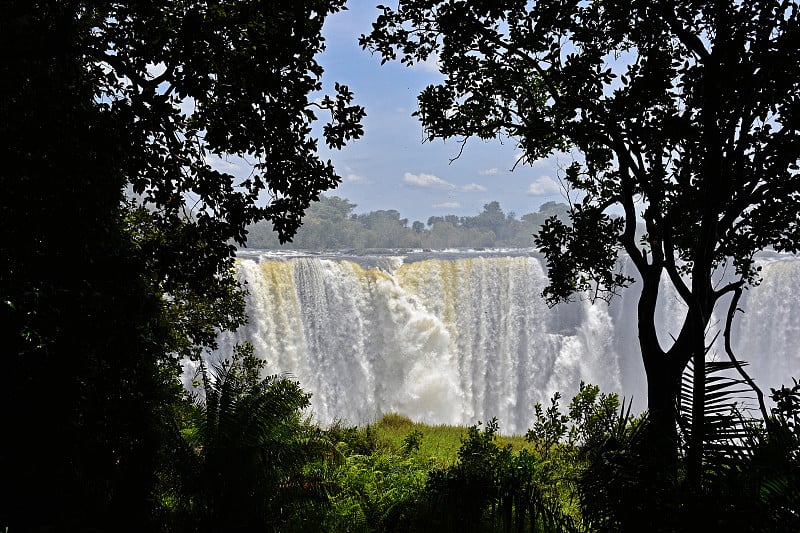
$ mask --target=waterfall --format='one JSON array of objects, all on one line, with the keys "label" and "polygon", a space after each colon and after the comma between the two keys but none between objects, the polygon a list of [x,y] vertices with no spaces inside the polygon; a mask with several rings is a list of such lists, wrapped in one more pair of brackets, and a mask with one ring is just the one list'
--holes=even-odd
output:
[{"label": "waterfall", "polygon": [[754,373],[765,392],[782,384],[790,385],[792,377],[800,379],[800,307],[796,298],[800,291],[800,260],[777,257],[760,261],[762,281],[760,285],[745,292],[739,307],[745,311],[738,316],[733,335],[734,350],[739,358],[750,362],[754,368]]},{"label": "waterfall", "polygon": [[[257,355],[267,361],[269,373],[290,373],[311,394],[315,419],[324,425],[340,418],[355,425],[368,423],[391,411],[428,423],[470,424],[497,416],[505,433],[523,433],[530,426],[534,403],[547,401],[558,390],[567,402],[582,380],[633,398],[635,407],[643,410],[646,386],[636,339],[636,284],[613,302],[591,304],[587,297],[549,309],[540,295],[547,282],[541,257],[533,252],[410,254],[393,257],[310,256],[250,253],[238,259],[238,275],[249,291],[247,299],[248,324],[235,333],[222,334],[215,358],[228,355],[234,342],[252,341]],[[793,347],[800,339],[800,314],[791,297],[800,292],[800,262],[790,256],[763,260],[763,283],[742,298],[745,315],[739,318],[734,344],[742,357],[753,361],[756,375],[768,387],[788,382],[788,375],[800,376],[800,359]],[[664,344],[678,331],[685,307],[665,285],[659,300],[660,341]]]}]

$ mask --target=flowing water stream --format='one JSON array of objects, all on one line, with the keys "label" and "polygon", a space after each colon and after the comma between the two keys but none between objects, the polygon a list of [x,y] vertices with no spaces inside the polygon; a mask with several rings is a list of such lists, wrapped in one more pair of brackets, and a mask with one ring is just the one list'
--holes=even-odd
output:
[{"label": "flowing water stream", "polygon": [[[254,344],[257,355],[267,361],[269,373],[290,373],[311,393],[314,417],[323,424],[340,418],[354,424],[368,423],[388,412],[397,412],[427,423],[469,424],[497,416],[505,433],[523,433],[530,425],[533,404],[547,401],[558,390],[568,400],[583,380],[633,398],[635,409],[645,408],[645,380],[636,340],[636,301],[639,289],[636,284],[610,303],[591,304],[587,298],[549,309],[540,295],[547,282],[542,259],[535,251],[516,251],[417,253],[387,256],[308,255],[252,252],[240,254],[237,274],[247,285],[249,323],[235,333],[222,335],[216,357],[228,354],[233,344],[247,339]],[[765,390],[800,376],[800,309],[795,300],[800,291],[800,260],[792,256],[769,255],[761,259],[763,284],[745,293],[740,305],[747,312],[739,317],[734,332],[734,345],[740,358],[752,362],[751,371]],[[679,329],[685,308],[665,281],[658,311],[660,341],[666,345]],[[709,339],[723,323],[714,319]]]}]

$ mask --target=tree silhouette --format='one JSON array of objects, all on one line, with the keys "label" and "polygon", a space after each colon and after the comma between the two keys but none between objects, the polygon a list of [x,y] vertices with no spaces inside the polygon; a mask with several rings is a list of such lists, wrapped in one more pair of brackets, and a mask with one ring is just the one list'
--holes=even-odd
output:
[{"label": "tree silhouette", "polygon": [[[571,225],[551,217],[536,240],[548,260],[550,283],[544,293],[552,305],[581,293],[607,299],[633,280],[621,270],[617,255],[623,249],[639,276],[638,336],[648,381],[648,400],[656,466],[670,483],[677,476],[676,402],[684,369],[693,360],[695,373],[689,475],[698,486],[704,434],[704,374],[708,327],[716,304],[759,282],[755,254],[766,248],[796,253],[798,245],[800,126],[800,11],[797,2],[776,0],[749,2],[696,2],[685,0],[558,2],[414,0],[401,2],[396,10],[384,6],[371,32],[360,41],[383,59],[410,64],[436,56],[446,79],[420,93],[418,115],[429,138],[512,137],[523,152],[523,164],[560,151],[572,158],[561,179],[572,192]],[[687,308],[682,326],[667,346],[658,341],[655,312],[663,277],[671,284]],[[641,240],[635,232],[640,221],[647,228]]]},{"label": "tree silhouette", "polygon": [[[35,3],[13,0],[4,3],[0,35],[0,153],[4,162],[0,174],[0,333],[3,343],[0,400],[5,407],[0,452],[0,522],[12,530],[151,530],[164,510],[157,491],[159,471],[167,459],[172,407],[179,394],[178,360],[213,345],[217,331],[243,322],[244,308],[233,271],[233,239],[243,243],[246,223],[268,219],[284,241],[293,235],[308,204],[339,180],[330,164],[315,157],[317,142],[311,135],[315,107],[331,113],[332,120],[322,128],[325,142],[333,148],[361,135],[362,108],[352,105],[348,87],[336,86],[336,95],[311,103],[309,93],[319,91],[322,69],[313,58],[324,47],[320,32],[326,16],[342,8],[344,1],[286,1],[121,3],[84,1]],[[246,158],[255,165],[241,175],[218,169],[225,157]]]},{"label": "tree silhouette", "polygon": [[321,430],[305,421],[303,411],[309,404],[310,394],[304,392],[296,382],[281,376],[260,377],[264,363],[253,355],[252,344],[235,348],[232,358],[215,365],[202,374],[202,396],[197,399],[197,437],[194,468],[191,475],[198,478],[189,491],[193,501],[187,518],[197,522],[202,531],[279,531],[287,529],[287,522],[298,515],[310,523],[313,519],[313,504],[327,501],[325,481],[310,475],[304,469],[314,460],[320,461],[334,448],[323,438]]}]

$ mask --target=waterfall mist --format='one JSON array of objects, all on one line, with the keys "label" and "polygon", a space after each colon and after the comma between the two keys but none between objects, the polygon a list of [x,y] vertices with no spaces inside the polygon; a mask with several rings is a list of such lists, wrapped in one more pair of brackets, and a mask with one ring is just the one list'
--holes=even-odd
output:
[{"label": "waterfall mist", "polygon": [[[267,372],[292,374],[312,396],[314,417],[323,425],[339,418],[353,424],[369,423],[388,412],[397,412],[427,423],[470,424],[497,416],[505,433],[523,433],[530,427],[534,403],[546,401],[559,390],[567,402],[583,380],[634,399],[634,409],[645,409],[646,385],[636,337],[636,303],[639,287],[635,284],[609,305],[584,298],[549,309],[540,295],[547,281],[542,259],[536,252],[420,253],[389,257],[319,256],[243,253],[238,262],[238,275],[247,285],[248,324],[236,332],[221,335],[219,349],[211,358],[228,356],[234,343],[246,340],[254,344],[256,354],[268,362]],[[800,314],[792,296],[800,292],[800,262],[792,256],[773,255],[761,259],[763,283],[744,295],[734,331],[734,347],[739,358],[751,362],[751,372],[765,391],[800,375],[800,358],[795,347],[800,340]],[[666,346],[680,327],[685,307],[665,283],[659,298],[660,341]],[[723,320],[712,320],[712,328],[721,329]],[[716,311],[724,318],[725,308]],[[725,357],[720,343],[719,357]]]}]

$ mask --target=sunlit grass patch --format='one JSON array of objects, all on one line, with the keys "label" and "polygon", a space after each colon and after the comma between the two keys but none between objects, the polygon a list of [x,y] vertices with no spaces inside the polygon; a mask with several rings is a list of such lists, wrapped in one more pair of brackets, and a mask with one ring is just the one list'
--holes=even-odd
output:
[{"label": "sunlit grass patch", "polygon": [[[421,432],[422,436],[419,442],[419,448],[415,453],[422,457],[432,459],[441,467],[445,467],[455,464],[462,441],[467,436],[467,426],[433,425],[415,422],[406,416],[393,413],[385,415],[372,426],[376,433],[378,439],[385,442],[395,449],[402,450],[408,435],[415,431]],[[533,450],[532,444],[527,442],[523,436],[497,436],[497,444],[501,447],[510,444],[515,451],[523,449]]]}]

